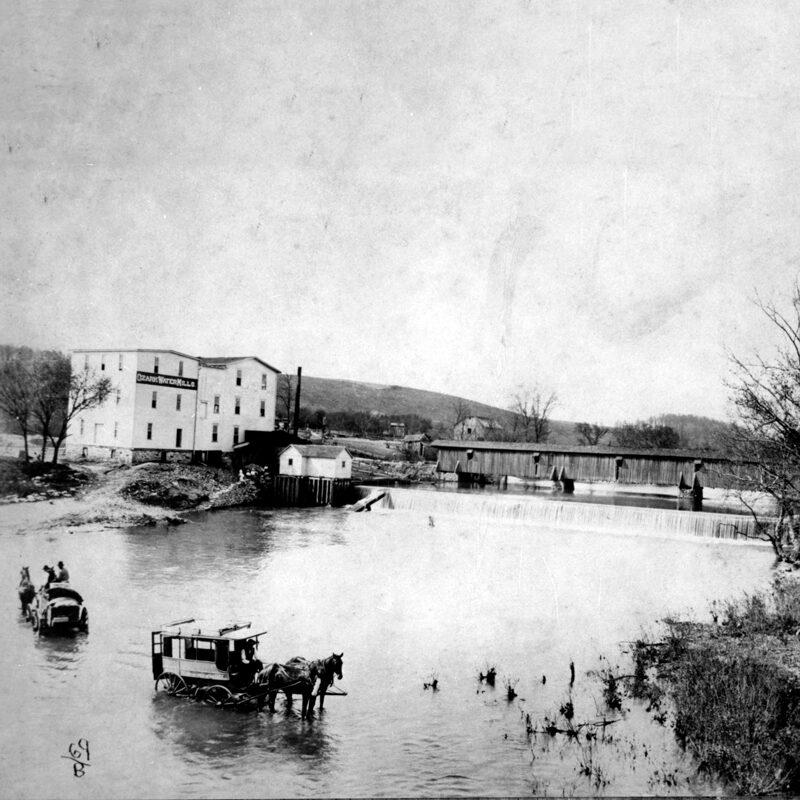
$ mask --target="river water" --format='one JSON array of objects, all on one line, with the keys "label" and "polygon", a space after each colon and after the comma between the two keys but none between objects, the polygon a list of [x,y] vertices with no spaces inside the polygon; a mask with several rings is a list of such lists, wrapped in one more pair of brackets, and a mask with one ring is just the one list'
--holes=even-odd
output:
[{"label": "river water", "polygon": [[[536,726],[572,697],[576,723],[610,717],[592,671],[624,663],[619,644],[653,628],[666,613],[687,613],[706,619],[710,602],[765,587],[770,582],[771,551],[761,546],[600,532],[576,532],[507,521],[416,511],[412,502],[406,510],[235,510],[196,515],[185,526],[38,534],[2,533],[6,587],[16,587],[19,567],[27,564],[38,580],[42,564],[65,560],[92,616],[89,634],[39,639],[20,616],[13,588],[1,595],[3,744],[5,797],[213,797],[648,794],[715,793],[714,785],[686,782],[692,766],[674,745],[670,732],[635,705],[595,743],[526,733],[526,714]],[[150,661],[150,632],[166,622],[186,617],[247,620],[269,631],[259,650],[263,661],[344,653],[343,697],[328,697],[324,713],[307,722],[279,699],[276,713],[237,713],[154,693]],[[78,778],[66,751],[81,738],[90,744],[90,764]],[[494,690],[477,679],[491,665],[498,671]],[[518,696],[509,703],[504,684],[513,683]],[[575,664],[575,685],[570,689],[570,661]],[[439,691],[423,688],[435,678]]]}]

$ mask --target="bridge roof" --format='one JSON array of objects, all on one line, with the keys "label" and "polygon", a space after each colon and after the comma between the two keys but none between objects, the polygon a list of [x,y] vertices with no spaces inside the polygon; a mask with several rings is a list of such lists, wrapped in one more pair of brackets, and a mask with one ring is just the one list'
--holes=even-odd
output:
[{"label": "bridge roof", "polygon": [[440,449],[463,450],[489,450],[507,452],[551,453],[581,455],[593,455],[615,457],[667,458],[681,460],[726,461],[731,460],[721,453],[716,451],[665,449],[639,449],[602,445],[590,446],[555,444],[538,442],[512,442],[457,440],[436,440],[430,445]]}]

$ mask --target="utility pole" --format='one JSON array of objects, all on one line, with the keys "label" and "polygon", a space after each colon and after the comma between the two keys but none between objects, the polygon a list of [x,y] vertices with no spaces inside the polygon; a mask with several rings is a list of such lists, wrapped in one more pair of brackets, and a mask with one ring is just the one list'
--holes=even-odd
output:
[{"label": "utility pole", "polygon": [[300,406],[301,384],[302,367],[297,367],[297,381],[295,397],[295,404],[293,428],[293,433],[296,438],[298,435]]}]

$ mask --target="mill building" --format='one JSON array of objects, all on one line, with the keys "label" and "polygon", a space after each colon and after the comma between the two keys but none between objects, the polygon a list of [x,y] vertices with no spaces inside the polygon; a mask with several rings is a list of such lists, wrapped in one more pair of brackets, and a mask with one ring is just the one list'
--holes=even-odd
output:
[{"label": "mill building", "polygon": [[133,349],[117,350],[80,349],[72,352],[72,374],[85,369],[98,378],[109,377],[113,390],[101,406],[82,412],[71,421],[67,441],[68,456],[96,459],[117,459],[125,462],[202,460],[208,463],[221,463],[223,455],[231,452],[244,438],[245,431],[269,432],[274,430],[278,370],[258,357],[198,357],[172,350]]}]

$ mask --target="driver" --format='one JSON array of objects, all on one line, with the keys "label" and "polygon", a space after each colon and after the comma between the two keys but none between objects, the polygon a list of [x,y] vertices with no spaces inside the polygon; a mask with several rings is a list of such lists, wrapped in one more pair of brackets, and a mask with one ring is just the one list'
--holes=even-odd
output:
[{"label": "driver", "polygon": [[263,669],[263,665],[257,656],[257,642],[252,639],[248,639],[245,643],[241,654],[242,676],[245,680],[246,684],[252,683],[260,670]]}]

